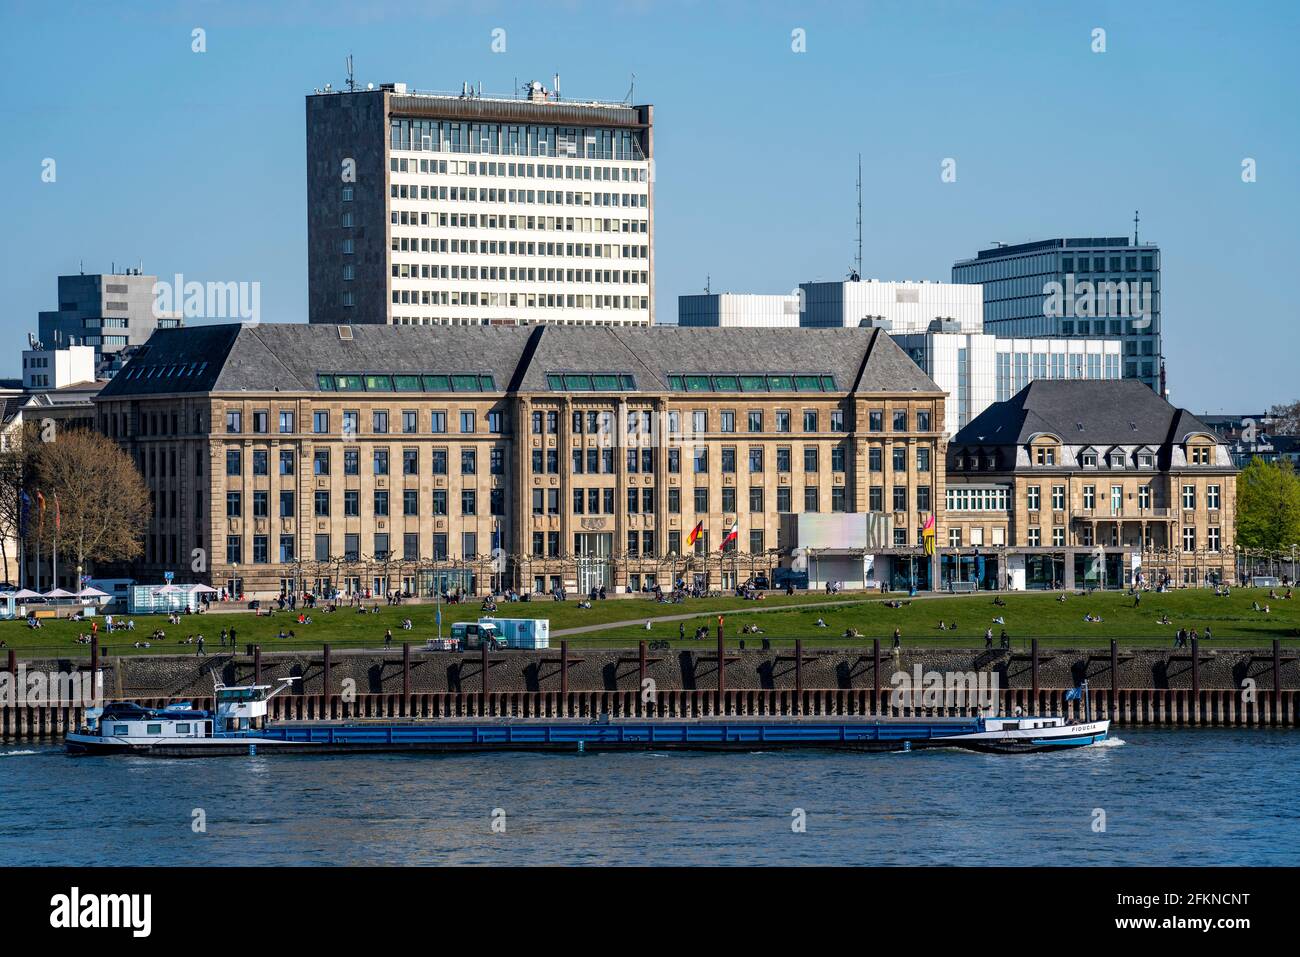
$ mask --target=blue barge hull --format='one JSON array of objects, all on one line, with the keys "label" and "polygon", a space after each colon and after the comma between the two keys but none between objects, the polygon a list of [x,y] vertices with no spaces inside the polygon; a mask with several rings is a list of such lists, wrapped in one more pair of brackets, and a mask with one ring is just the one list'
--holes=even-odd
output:
[{"label": "blue barge hull", "polygon": [[892,751],[910,742],[915,745],[981,730],[978,719],[946,719],[902,722],[878,721],[834,721],[791,718],[781,719],[621,720],[605,722],[558,720],[441,721],[423,724],[287,724],[269,727],[261,737],[289,743],[353,749],[494,750],[649,750],[660,749],[725,750],[777,747],[836,747],[863,748],[873,744]]}]

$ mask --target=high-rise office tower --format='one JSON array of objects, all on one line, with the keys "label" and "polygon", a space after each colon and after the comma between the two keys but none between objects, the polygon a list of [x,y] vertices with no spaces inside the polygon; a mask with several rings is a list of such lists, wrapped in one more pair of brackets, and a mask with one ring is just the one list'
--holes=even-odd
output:
[{"label": "high-rise office tower", "polygon": [[383,84],[377,89],[316,92],[306,98],[308,215],[309,321],[327,323],[644,325],[653,322],[653,107],[604,102],[568,101],[534,81],[517,97],[486,97],[467,88],[459,95],[410,92],[403,83]]},{"label": "high-rise office tower", "polygon": [[1157,245],[1132,241],[1125,237],[1101,238],[1060,238],[1014,245],[1000,245],[979,251],[976,257],[956,262],[951,275],[954,283],[977,283],[983,286],[984,331],[1003,337],[1119,337],[1123,343],[1123,377],[1139,379],[1158,392],[1163,392],[1160,301],[1160,251]]}]

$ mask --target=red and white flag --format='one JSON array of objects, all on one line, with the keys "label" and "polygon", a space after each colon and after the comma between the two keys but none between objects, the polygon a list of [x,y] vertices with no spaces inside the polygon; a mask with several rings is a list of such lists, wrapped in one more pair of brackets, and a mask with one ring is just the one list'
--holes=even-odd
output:
[{"label": "red and white flag", "polygon": [[725,550],[728,543],[736,540],[738,536],[738,520],[733,520],[733,523],[725,535],[720,546],[720,550]]}]

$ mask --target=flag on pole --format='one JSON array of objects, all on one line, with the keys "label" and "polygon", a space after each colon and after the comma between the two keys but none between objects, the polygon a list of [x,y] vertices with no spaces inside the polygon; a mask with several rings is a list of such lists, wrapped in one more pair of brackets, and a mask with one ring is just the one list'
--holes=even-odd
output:
[{"label": "flag on pole", "polygon": [[925,520],[922,531],[924,548],[926,556],[933,556],[935,552],[935,540],[936,532],[934,515],[929,515]]},{"label": "flag on pole", "polygon": [[46,506],[45,499],[42,493],[38,489],[36,495],[38,507],[38,531],[43,531]]},{"label": "flag on pole", "polygon": [[725,550],[728,543],[735,541],[738,536],[738,520],[733,520],[733,524],[725,535],[720,546],[720,551]]},{"label": "flag on pole", "polygon": [[699,539],[703,532],[704,524],[702,520],[696,524],[689,534],[686,542],[687,546],[694,546],[695,542]]}]

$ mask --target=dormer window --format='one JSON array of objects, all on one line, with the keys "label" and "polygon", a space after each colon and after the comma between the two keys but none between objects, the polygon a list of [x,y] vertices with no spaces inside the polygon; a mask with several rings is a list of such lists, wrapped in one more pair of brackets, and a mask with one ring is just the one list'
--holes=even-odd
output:
[{"label": "dormer window", "polygon": [[1096,468],[1097,464],[1097,454],[1094,452],[1085,452],[1081,454],[1081,465],[1085,468]]},{"label": "dormer window", "polygon": [[1125,466],[1125,458],[1124,453],[1117,451],[1112,451],[1108,457],[1109,467],[1115,469],[1123,469]]},{"label": "dormer window", "polygon": [[1055,449],[1050,447],[1038,447],[1035,451],[1035,463],[1040,466],[1052,466],[1056,465]]},{"label": "dormer window", "polygon": [[1146,469],[1150,469],[1154,467],[1154,457],[1152,453],[1148,452],[1142,452],[1144,453],[1139,453],[1137,458],[1139,468]]}]

